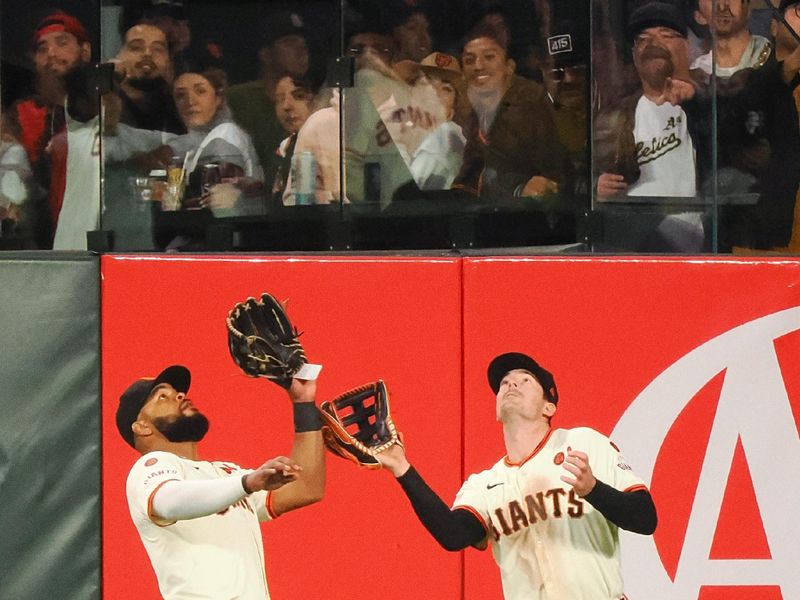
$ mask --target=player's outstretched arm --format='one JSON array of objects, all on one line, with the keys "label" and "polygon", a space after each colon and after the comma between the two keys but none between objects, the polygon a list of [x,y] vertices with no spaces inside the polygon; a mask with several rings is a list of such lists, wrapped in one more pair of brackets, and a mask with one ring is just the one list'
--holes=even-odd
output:
[{"label": "player's outstretched arm", "polygon": [[376,455],[381,464],[395,476],[409,500],[419,520],[442,547],[449,551],[459,551],[471,546],[480,546],[488,534],[479,519],[469,512],[461,509],[451,510],[428,485],[407,459],[403,446],[397,444]]},{"label": "player's outstretched arm", "polygon": [[289,397],[292,402],[295,436],[290,458],[303,468],[300,476],[292,483],[272,493],[272,509],[277,515],[320,501],[324,494],[326,476],[323,438],[321,432],[322,423],[316,404],[316,382],[294,378],[288,391]]},{"label": "player's outstretched arm", "polygon": [[248,494],[258,490],[275,490],[296,479],[301,468],[288,457],[277,457],[266,462],[257,469],[241,477],[232,476],[219,479],[201,480],[174,480],[165,482],[153,495],[151,503],[151,517],[158,522],[173,523],[177,521],[203,517],[223,511],[243,498]]}]

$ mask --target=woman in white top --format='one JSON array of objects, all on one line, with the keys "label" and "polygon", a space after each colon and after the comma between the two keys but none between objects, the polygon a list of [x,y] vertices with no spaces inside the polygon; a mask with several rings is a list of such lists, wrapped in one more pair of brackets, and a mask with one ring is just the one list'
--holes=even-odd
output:
[{"label": "woman in white top", "polygon": [[[138,154],[150,152],[165,162],[174,156],[181,157],[186,185],[184,206],[209,206],[216,214],[237,213],[246,210],[244,195],[254,196],[263,186],[263,171],[249,135],[233,121],[225,99],[227,78],[221,69],[212,68],[201,72],[188,72],[177,77],[173,85],[173,98],[180,118],[188,130],[187,134],[181,135],[136,129],[120,124],[115,127],[105,144],[106,161],[126,160]],[[203,189],[203,166],[211,163],[218,166],[222,181],[208,190]],[[260,193],[257,202],[262,203]]]}]

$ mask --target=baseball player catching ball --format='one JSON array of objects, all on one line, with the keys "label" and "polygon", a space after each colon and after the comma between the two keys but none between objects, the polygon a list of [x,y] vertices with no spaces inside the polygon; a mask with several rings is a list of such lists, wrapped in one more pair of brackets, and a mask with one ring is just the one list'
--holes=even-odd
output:
[{"label": "baseball player catching ball", "polygon": [[407,459],[403,446],[399,443],[376,455],[381,464],[393,473],[407,495],[420,521],[446,550],[457,551],[472,546],[483,550],[490,544],[500,570],[505,600],[619,600],[625,598],[620,570],[618,527],[650,536],[658,524],[654,503],[642,480],[634,474],[616,446],[608,438],[590,428],[552,429],[550,422],[557,409],[558,395],[553,375],[526,354],[508,353],[496,357],[488,367],[488,381],[496,397],[496,415],[502,426],[507,455],[488,470],[470,476],[462,486],[451,509],[429,487]]},{"label": "baseball player catching ball", "polygon": [[269,598],[259,522],[273,519],[284,513],[318,501],[324,496],[325,476],[321,422],[315,403],[316,383],[295,378],[285,383],[294,409],[295,438],[290,457],[277,456],[251,471],[228,462],[199,460],[198,445],[208,429],[208,420],[187,396],[190,386],[190,372],[186,367],[175,365],[167,368],[154,378],[137,379],[121,396],[116,417],[119,432],[127,443],[142,454],[129,473],[126,488],[130,513],[154,568],[161,593],[165,599],[187,598],[264,600]]}]

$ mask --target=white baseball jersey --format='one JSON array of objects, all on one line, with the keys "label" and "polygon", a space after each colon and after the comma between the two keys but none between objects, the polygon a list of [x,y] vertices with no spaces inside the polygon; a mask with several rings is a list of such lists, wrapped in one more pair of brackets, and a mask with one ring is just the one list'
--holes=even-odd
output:
[{"label": "white baseball jersey", "polygon": [[101,156],[100,151],[99,116],[84,123],[71,119],[67,114],[67,147],[66,180],[62,207],[59,214],[53,245],[54,250],[87,250],[87,232],[98,229],[101,211],[100,166]]},{"label": "white baseball jersey", "polygon": [[174,480],[203,480],[242,476],[247,471],[232,463],[187,460],[167,452],[150,452],[139,458],[130,471],[126,486],[129,509],[157,576],[160,592],[166,600],[202,599],[227,600],[269,600],[266,580],[262,539],[259,522],[275,518],[269,507],[269,493],[262,491],[251,494],[225,510],[210,516],[173,522],[159,520],[151,514],[152,499],[155,492],[164,483]]},{"label": "white baseball jersey", "polygon": [[627,196],[638,196],[694,197],[696,190],[695,151],[687,123],[687,116],[682,108],[667,102],[659,106],[642,94],[637,104],[635,115],[634,135],[640,178],[628,188]]},{"label": "white baseball jersey", "polygon": [[563,466],[568,450],[582,451],[588,455],[591,469],[597,479],[619,490],[628,491],[645,488],[642,480],[635,476],[618,450],[608,438],[589,428],[550,430],[536,449],[520,463],[510,463],[506,457],[487,470],[469,477],[457,494],[453,507],[469,510],[482,521],[487,530],[494,557],[501,571],[505,600],[617,600],[624,597],[619,558],[618,528],[560,479],[561,475],[573,476]]}]

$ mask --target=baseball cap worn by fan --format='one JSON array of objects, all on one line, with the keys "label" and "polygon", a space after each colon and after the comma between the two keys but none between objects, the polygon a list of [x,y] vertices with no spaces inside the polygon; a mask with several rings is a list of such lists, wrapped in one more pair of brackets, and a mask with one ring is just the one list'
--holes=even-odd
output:
[{"label": "baseball cap worn by fan", "polygon": [[156,378],[141,378],[132,383],[121,396],[116,416],[116,423],[120,434],[131,447],[135,447],[132,425],[137,419],[138,415],[154,388],[160,384],[167,383],[179,392],[185,393],[189,390],[191,379],[190,371],[184,365],[172,365],[163,370]]},{"label": "baseball cap worn by fan", "polygon": [[651,27],[666,27],[676,31],[685,37],[687,34],[687,26],[685,17],[682,11],[676,6],[668,2],[656,1],[651,1],[640,5],[630,15],[628,27],[628,36],[631,41],[642,31]]},{"label": "baseball cap worn by fan", "polygon": [[420,63],[410,60],[404,60],[394,64],[393,67],[403,80],[407,82],[413,80],[420,71],[428,75],[453,83],[461,81],[463,77],[458,59],[451,55],[438,52],[434,52],[426,57]]},{"label": "baseball cap worn by fan", "polygon": [[569,67],[588,63],[589,57],[587,50],[588,42],[588,32],[579,31],[577,25],[571,21],[565,20],[553,27],[553,35],[547,38],[548,53],[552,58],[554,67]]},{"label": "baseball cap worn by fan", "polygon": [[31,41],[31,46],[34,50],[42,36],[54,32],[66,32],[72,34],[77,40],[81,44],[89,41],[87,30],[81,22],[76,18],[62,11],[55,11],[40,21],[34,31]]},{"label": "baseball cap worn by fan", "polygon": [[489,365],[487,372],[488,382],[493,392],[497,394],[502,380],[509,371],[520,369],[530,372],[543,388],[546,397],[551,403],[558,404],[558,393],[553,375],[529,356],[522,353],[511,352],[502,354],[494,358]]}]

